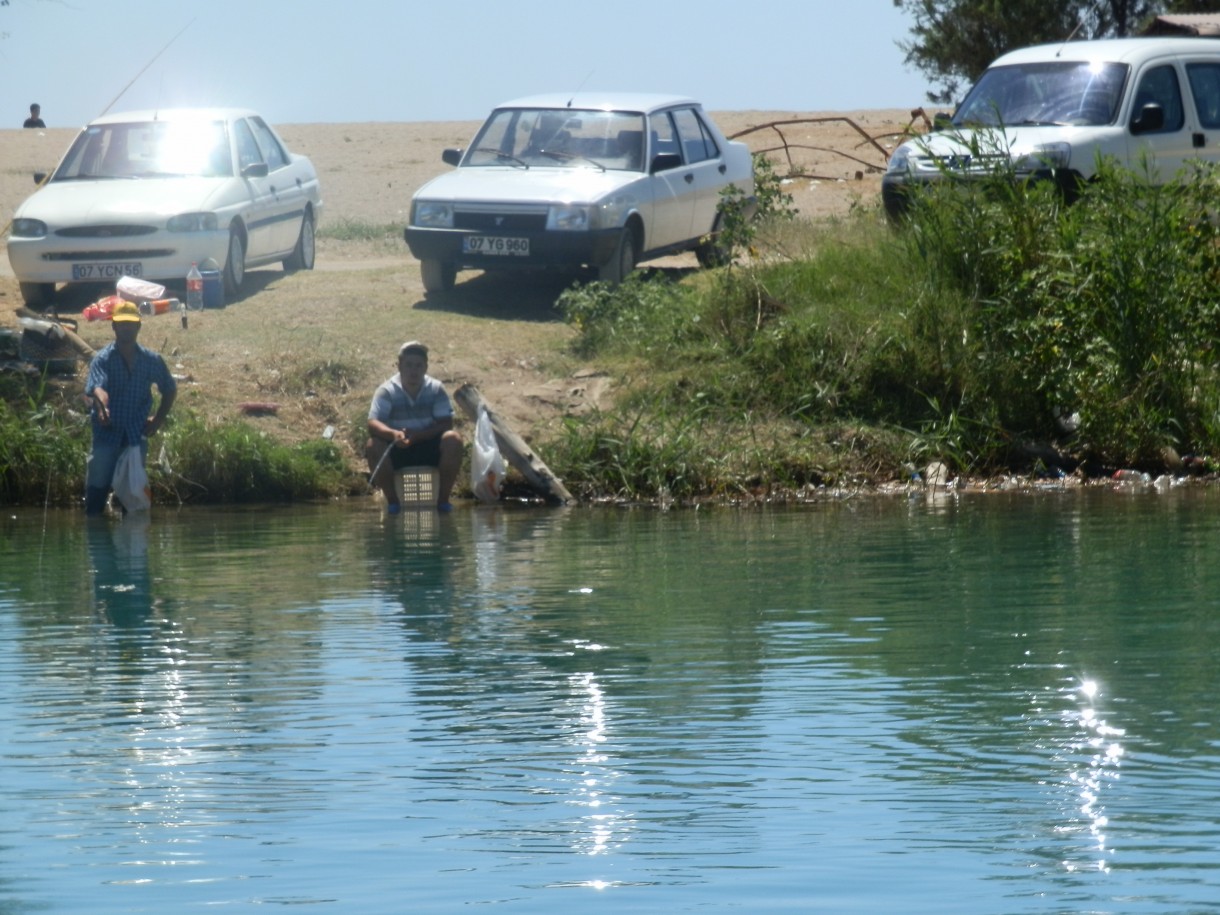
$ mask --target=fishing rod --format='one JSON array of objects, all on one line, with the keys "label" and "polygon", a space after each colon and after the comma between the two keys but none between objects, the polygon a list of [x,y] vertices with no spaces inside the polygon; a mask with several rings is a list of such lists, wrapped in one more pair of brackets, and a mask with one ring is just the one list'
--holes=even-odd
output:
[{"label": "fishing rod", "polygon": [[102,111],[99,116],[106,114],[110,109],[165,51],[194,23],[195,19],[192,19],[161,48],[120,91]]},{"label": "fishing rod", "polygon": [[[98,116],[105,115],[131,87],[147,70],[196,20],[192,19],[161,48],[120,91],[101,112]],[[40,189],[47,183],[54,172],[52,168],[37,186],[36,190]],[[12,226],[11,217],[5,224],[1,234],[7,235]]]},{"label": "fishing rod", "polygon": [[374,480],[377,476],[387,458],[395,446],[392,443],[386,447],[381,457],[377,463],[369,477],[368,484],[371,486]]}]

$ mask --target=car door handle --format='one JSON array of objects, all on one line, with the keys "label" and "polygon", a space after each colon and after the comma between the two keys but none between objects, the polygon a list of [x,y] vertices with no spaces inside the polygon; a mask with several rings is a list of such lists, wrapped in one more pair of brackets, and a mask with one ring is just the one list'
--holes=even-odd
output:
[{"label": "car door handle", "polygon": [[694,182],[694,177],[692,173],[688,173],[683,177],[686,183],[690,184]]},{"label": "car door handle", "polygon": [[1197,132],[1192,134],[1192,144],[1194,148],[1202,148],[1206,145],[1205,134]]}]

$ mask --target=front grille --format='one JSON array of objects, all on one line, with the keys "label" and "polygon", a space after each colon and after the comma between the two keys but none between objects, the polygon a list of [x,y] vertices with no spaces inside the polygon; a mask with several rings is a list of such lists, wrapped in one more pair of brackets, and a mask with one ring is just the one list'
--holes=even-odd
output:
[{"label": "front grille", "polygon": [[500,213],[460,212],[454,214],[455,228],[486,232],[543,231],[546,227],[547,218],[546,213]]},{"label": "front grille", "polygon": [[55,232],[56,236],[74,238],[110,238],[131,237],[152,234],[158,231],[157,227],[141,225],[94,225],[90,226],[80,226],[60,229]]},{"label": "front grille", "polygon": [[42,258],[46,261],[53,262],[97,262],[114,261],[118,262],[131,261],[168,257],[175,254],[175,249],[127,249],[129,250],[83,251],[57,252],[43,254]]}]

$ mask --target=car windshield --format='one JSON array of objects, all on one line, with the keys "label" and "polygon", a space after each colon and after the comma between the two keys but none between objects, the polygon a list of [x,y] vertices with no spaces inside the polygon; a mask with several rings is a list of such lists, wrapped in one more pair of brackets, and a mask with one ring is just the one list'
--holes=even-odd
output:
[{"label": "car windshield", "polygon": [[964,99],[953,117],[954,125],[959,127],[1037,125],[1104,125],[1114,121],[1129,67],[1125,64],[1094,62],[1040,62],[994,67],[988,69]]},{"label": "car windshield", "polygon": [[562,167],[641,171],[644,163],[644,116],[638,112],[568,109],[505,108],[494,111],[480,130],[463,162],[463,166]]},{"label": "car windshield", "polygon": [[53,177],[55,181],[91,179],[129,179],[173,176],[229,177],[234,173],[228,135],[224,121],[152,121],[90,125],[78,136]]}]

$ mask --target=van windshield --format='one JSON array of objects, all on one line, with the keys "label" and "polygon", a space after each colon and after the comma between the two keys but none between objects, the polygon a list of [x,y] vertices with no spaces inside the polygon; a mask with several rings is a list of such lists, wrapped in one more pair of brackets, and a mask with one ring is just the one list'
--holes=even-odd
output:
[{"label": "van windshield", "polygon": [[1009,65],[989,68],[959,106],[952,120],[957,127],[1039,125],[1105,125],[1114,121],[1130,67],[1120,63],[1056,61]]}]

